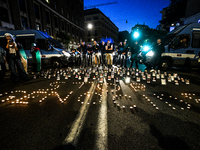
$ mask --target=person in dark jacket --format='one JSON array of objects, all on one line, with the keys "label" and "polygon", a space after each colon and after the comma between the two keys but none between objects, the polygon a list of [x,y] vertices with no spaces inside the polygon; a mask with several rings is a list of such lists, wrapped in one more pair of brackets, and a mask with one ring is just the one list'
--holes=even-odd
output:
[{"label": "person in dark jacket", "polygon": [[135,68],[138,68],[137,59],[138,53],[140,49],[140,47],[137,41],[136,41],[132,47],[131,48],[131,66],[129,67],[133,68],[131,67]]},{"label": "person in dark jacket", "polygon": [[41,70],[41,56],[40,49],[35,45],[37,44],[33,43],[32,42],[31,47],[32,60],[33,70],[35,72],[40,72]]},{"label": "person in dark jacket", "polygon": [[[16,42],[14,40],[13,36],[9,33],[5,33],[5,39],[6,37],[4,49],[6,50],[6,59],[9,65],[9,68],[11,72],[11,80],[12,78],[13,82],[17,82],[19,81],[19,77],[24,80],[29,80],[28,74],[25,71],[21,62],[20,57],[19,50],[18,50]],[[16,71],[16,66],[19,73],[19,76],[18,73]]]},{"label": "person in dark jacket", "polygon": [[105,42],[103,40],[102,42],[99,47],[99,48],[101,52],[101,63],[102,65],[105,64]]},{"label": "person in dark jacket", "polygon": [[81,60],[82,66],[86,66],[87,68],[87,45],[86,47],[85,42],[82,42],[80,49],[81,51]]},{"label": "person in dark jacket", "polygon": [[88,65],[92,65],[92,60],[93,50],[91,45],[89,43],[87,47],[88,59]]},{"label": "person in dark jacket", "polygon": [[159,39],[158,38],[157,43],[154,47],[153,50],[154,48],[154,68],[157,66],[159,66],[159,63],[161,59],[161,55],[165,50],[164,46],[161,42],[161,39]]},{"label": "person in dark jacket", "polygon": [[96,65],[100,64],[100,60],[99,51],[99,46],[97,42],[95,41],[94,40],[94,45],[92,46],[93,54],[93,58],[94,56],[93,60],[93,64],[98,64]]},{"label": "person in dark jacket", "polygon": [[105,47],[106,53],[106,58],[107,64],[110,68],[113,64],[113,60],[112,58],[113,50],[113,44],[111,44],[109,40],[108,40]]}]

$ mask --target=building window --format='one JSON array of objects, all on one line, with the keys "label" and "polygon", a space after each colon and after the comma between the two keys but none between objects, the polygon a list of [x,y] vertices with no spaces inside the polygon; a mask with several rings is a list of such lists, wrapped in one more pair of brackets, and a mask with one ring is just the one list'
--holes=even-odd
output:
[{"label": "building window", "polygon": [[91,20],[91,19],[92,18],[88,17],[87,16],[86,21]]},{"label": "building window", "polygon": [[90,31],[88,31],[88,36],[91,36]]},{"label": "building window", "polygon": [[54,8],[57,9],[57,4],[55,0],[54,3]]},{"label": "building window", "polygon": [[47,10],[45,14],[46,14],[46,23],[49,24],[50,24],[50,14]]},{"label": "building window", "polygon": [[193,31],[192,38],[193,36],[192,41],[192,47],[195,48],[200,48],[200,32],[195,31],[194,33]]},{"label": "building window", "polygon": [[77,36],[79,36],[79,31],[77,29]]},{"label": "building window", "polygon": [[37,19],[41,19],[40,18],[39,5],[35,4],[34,3],[34,8],[35,16]]},{"label": "building window", "polygon": [[8,10],[2,7],[0,7],[0,15],[1,13],[0,18],[1,21],[5,21],[5,22],[9,23],[9,19]]},{"label": "building window", "polygon": [[36,24],[36,30],[40,30],[40,24]]},{"label": "building window", "polygon": [[67,11],[67,17],[69,20],[70,16],[69,13]]},{"label": "building window", "polygon": [[47,34],[50,35],[51,35],[51,32],[49,27],[47,27]]},{"label": "building window", "polygon": [[21,15],[21,19],[22,27],[27,29],[28,27],[28,23],[27,18],[26,18],[22,16]]},{"label": "building window", "polygon": [[98,16],[94,16],[93,19],[93,20],[97,20],[98,18]]},{"label": "building window", "polygon": [[70,25],[68,23],[67,27],[68,25],[68,33],[70,33]]},{"label": "building window", "polygon": [[64,11],[62,7],[61,10],[61,14],[64,14]]},{"label": "building window", "polygon": [[72,35],[75,35],[74,27],[72,27]]},{"label": "building window", "polygon": [[58,28],[58,19],[55,15],[54,19],[55,23],[55,27]]},{"label": "building window", "polygon": [[94,35],[97,36],[98,34],[97,35],[97,31],[96,29]]},{"label": "building window", "polygon": [[26,1],[24,0],[19,0],[19,4],[20,8],[21,11],[26,12]]},{"label": "building window", "polygon": [[64,32],[65,29],[65,24],[63,20],[61,22],[61,27]]},{"label": "building window", "polygon": [[57,36],[58,35],[58,31],[56,29],[55,31],[55,35]]}]

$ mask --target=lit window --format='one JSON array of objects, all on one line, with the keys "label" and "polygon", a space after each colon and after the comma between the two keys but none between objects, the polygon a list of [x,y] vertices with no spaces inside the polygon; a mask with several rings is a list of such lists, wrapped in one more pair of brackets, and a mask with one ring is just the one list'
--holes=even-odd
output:
[{"label": "lit window", "polygon": [[40,30],[40,25],[38,24],[36,24],[36,30]]}]

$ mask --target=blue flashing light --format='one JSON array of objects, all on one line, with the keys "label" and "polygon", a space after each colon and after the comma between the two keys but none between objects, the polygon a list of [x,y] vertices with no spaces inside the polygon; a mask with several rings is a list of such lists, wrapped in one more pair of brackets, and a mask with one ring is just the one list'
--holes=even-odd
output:
[{"label": "blue flashing light", "polygon": [[133,38],[138,38],[139,37],[139,33],[137,32],[138,31],[134,32],[133,36],[135,37]]},{"label": "blue flashing light", "polygon": [[46,33],[43,32],[38,30],[39,33],[46,38],[53,38],[51,36]]},{"label": "blue flashing light", "polygon": [[146,44],[143,48],[144,51],[149,51],[150,49],[151,48],[147,45]]}]

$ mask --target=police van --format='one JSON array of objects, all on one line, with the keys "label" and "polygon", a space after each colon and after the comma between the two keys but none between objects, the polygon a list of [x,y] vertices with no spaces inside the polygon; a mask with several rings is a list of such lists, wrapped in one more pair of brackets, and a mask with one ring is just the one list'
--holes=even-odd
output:
[{"label": "police van", "polygon": [[5,33],[9,33],[13,35],[15,39],[15,41],[20,43],[22,44],[28,59],[28,64],[31,64],[32,60],[31,49],[31,45],[32,43],[36,43],[38,48],[40,48],[42,65],[51,65],[54,67],[59,68],[63,65],[67,65],[70,62],[71,52],[67,51],[62,44],[57,41],[47,34],[44,33],[44,32],[37,30],[11,30],[9,31],[0,31],[0,46],[2,46],[3,42],[5,39],[4,35]]},{"label": "police van", "polygon": [[165,51],[161,56],[160,67],[162,70],[166,70],[170,68],[171,67],[180,67],[195,68],[199,68],[199,64],[198,62],[200,51],[200,24],[198,23],[190,23],[192,24],[188,24],[181,26],[177,27],[172,31],[167,34],[165,38],[162,39],[162,41],[165,46]]}]

